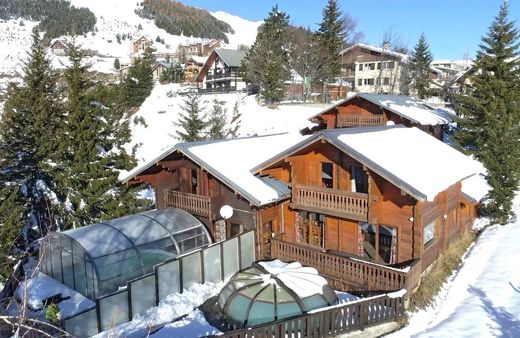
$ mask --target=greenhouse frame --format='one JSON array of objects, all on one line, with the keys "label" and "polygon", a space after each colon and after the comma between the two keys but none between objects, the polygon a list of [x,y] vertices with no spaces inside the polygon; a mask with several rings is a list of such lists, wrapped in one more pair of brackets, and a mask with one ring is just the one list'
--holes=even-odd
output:
[{"label": "greenhouse frame", "polygon": [[40,271],[91,299],[116,291],[130,281],[153,271],[155,265],[208,245],[212,242],[211,237],[203,223],[184,210],[173,208],[167,208],[145,212],[62,232],[52,232],[43,239],[40,250]]}]

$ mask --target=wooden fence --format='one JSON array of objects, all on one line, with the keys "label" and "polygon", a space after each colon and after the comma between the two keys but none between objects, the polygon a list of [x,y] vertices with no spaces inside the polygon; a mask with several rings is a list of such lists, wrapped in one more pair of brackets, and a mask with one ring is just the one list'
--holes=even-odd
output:
[{"label": "wooden fence", "polygon": [[398,268],[391,267],[363,261],[350,257],[333,254],[321,249],[302,244],[291,243],[283,241],[274,237],[271,241],[271,257],[286,261],[297,261],[304,265],[310,266],[315,268],[330,281],[333,287],[348,291],[356,290],[377,291],[392,291],[404,289],[410,292],[415,289],[419,281],[421,270],[421,264],[417,261],[410,261],[407,267],[403,265]]},{"label": "wooden fence", "polygon": [[171,190],[165,190],[164,197],[165,207],[173,207],[181,209],[193,214],[205,217],[209,217],[211,212],[211,198],[209,197],[188,193]]},{"label": "wooden fence", "polygon": [[218,337],[231,338],[274,337],[330,337],[356,330],[362,330],[367,327],[383,323],[397,320],[405,315],[404,298],[404,293],[398,293],[377,296],[313,311],[304,315],[281,320],[251,328],[243,329],[225,333]]}]

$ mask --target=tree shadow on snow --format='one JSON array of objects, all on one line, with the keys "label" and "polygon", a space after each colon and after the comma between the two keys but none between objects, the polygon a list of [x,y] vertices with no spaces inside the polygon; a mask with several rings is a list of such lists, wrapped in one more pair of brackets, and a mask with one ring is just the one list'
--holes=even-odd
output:
[{"label": "tree shadow on snow", "polygon": [[501,337],[514,338],[520,336],[520,320],[514,316],[502,307],[498,307],[493,305],[493,304],[487,296],[481,289],[471,286],[468,289],[470,293],[471,293],[479,297],[482,303],[484,309],[490,317],[499,327],[500,332],[502,333]]}]

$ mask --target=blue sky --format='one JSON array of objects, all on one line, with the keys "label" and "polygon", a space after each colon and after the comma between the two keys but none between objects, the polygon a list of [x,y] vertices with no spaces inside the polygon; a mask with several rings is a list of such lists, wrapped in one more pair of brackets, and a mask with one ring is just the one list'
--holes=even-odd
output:
[{"label": "blue sky", "polygon": [[[482,35],[486,33],[488,28],[494,17],[498,12],[502,0],[351,0],[338,0],[342,9],[358,20],[358,28],[364,32],[366,42],[379,45],[385,31],[391,30],[399,35],[404,43],[411,49],[416,43],[422,31],[426,36],[435,59],[462,59],[467,52],[472,57],[477,49]],[[214,11],[222,10],[249,20],[261,20],[266,17],[273,5],[277,3],[281,9],[290,15],[292,24],[316,28],[316,24],[321,21],[322,9],[328,1],[324,0],[282,0],[276,1],[260,0],[180,0],[186,4]],[[520,27],[520,0],[510,0],[510,18],[517,20],[517,26]]]}]

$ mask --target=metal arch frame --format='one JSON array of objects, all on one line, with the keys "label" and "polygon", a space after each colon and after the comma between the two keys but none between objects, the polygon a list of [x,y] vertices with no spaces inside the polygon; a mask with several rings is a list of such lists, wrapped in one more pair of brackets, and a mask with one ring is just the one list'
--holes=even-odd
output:
[{"label": "metal arch frame", "polygon": [[151,220],[157,224],[167,232],[173,244],[174,244],[177,251],[177,255],[180,255],[180,251],[177,242],[173,236],[173,234],[161,223],[157,220],[147,215],[138,215]]},{"label": "metal arch frame", "polygon": [[[95,272],[97,279],[98,288],[99,288],[100,276],[99,270],[96,264],[95,263],[94,259],[81,243],[71,236],[69,236],[66,234],[62,232],[56,232],[52,234],[55,235],[59,235],[60,239],[60,244],[61,242],[61,237],[67,237],[70,241],[75,243],[80,247],[81,247],[83,251],[83,255],[87,257],[90,264]],[[84,264],[85,274],[85,280],[87,275],[86,263]],[[88,281],[86,280],[86,284],[85,288],[87,292],[86,292],[88,295]],[[93,290],[94,297],[97,297],[97,290]],[[61,249],[60,251],[60,258],[61,256]],[[83,259],[86,261],[88,260]]]}]

